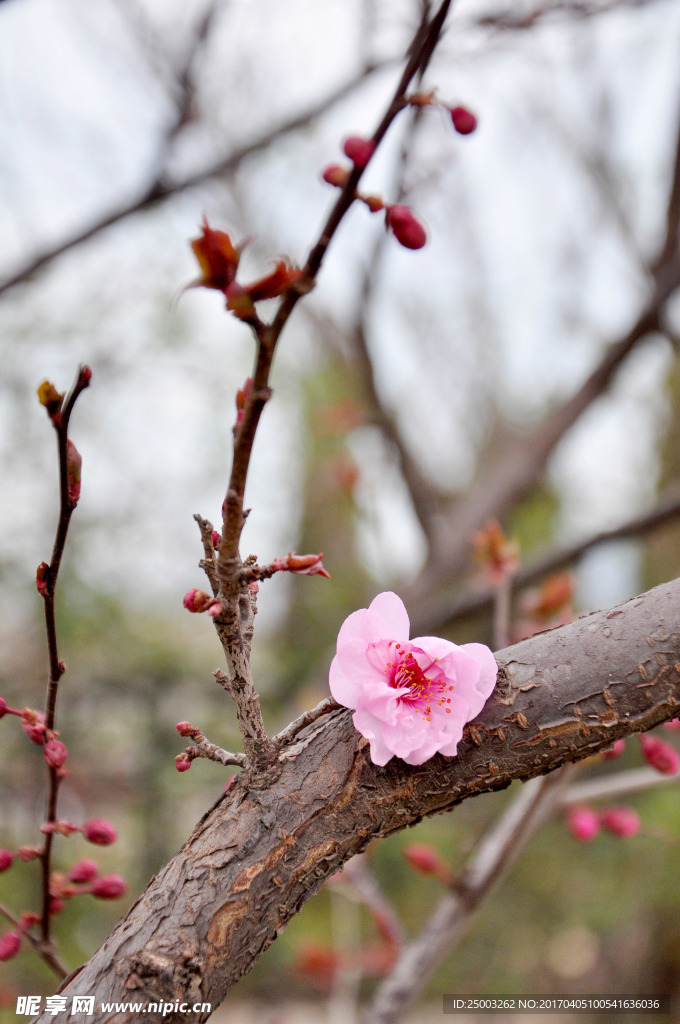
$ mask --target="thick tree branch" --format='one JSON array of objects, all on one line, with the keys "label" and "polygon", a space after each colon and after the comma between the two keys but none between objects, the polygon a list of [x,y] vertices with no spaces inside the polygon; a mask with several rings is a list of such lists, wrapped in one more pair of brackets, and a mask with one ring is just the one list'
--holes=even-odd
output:
[{"label": "thick tree branch", "polygon": [[[514,779],[524,780],[593,755],[621,737],[644,730],[677,715],[680,704],[680,581],[673,581],[621,605],[526,640],[498,653],[499,682],[481,715],[467,729],[456,758],[437,757],[415,768],[395,759],[382,769],[369,762],[367,742],[354,731],[349,710],[342,709],[317,722],[279,753],[280,775],[272,785],[248,791],[239,779],[203,819],[177,856],[161,871],[99,951],[63,991],[92,993],[97,1000],[208,1001],[215,1007],[300,908],[341,865],[376,838],[397,832],[428,814],[448,810],[470,796],[503,788]],[[206,1015],[169,1014],[162,1018],[152,1012],[143,1017],[152,1024],[206,1019]],[[69,1022],[85,1024],[84,1014],[68,1017]],[[37,1019],[66,1022],[66,1014]],[[136,1018],[120,1014],[117,1024]]]}]

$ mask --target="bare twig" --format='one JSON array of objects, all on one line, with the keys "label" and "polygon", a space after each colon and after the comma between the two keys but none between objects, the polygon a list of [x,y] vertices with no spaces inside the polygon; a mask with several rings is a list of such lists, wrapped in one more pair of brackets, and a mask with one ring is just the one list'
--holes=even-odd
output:
[{"label": "bare twig", "polygon": [[[45,576],[43,594],[44,613],[47,641],[49,670],[45,711],[46,736],[54,735],[59,682],[65,670],[65,666],[58,653],[55,607],[55,593],[61,561],[65,546],[71,517],[76,505],[69,493],[68,464],[68,429],[72,412],[79,395],[88,387],[91,376],[89,368],[80,366],[75,382],[60,410],[51,416],[57,439],[60,489],[60,509],[51,560]],[[50,939],[50,892],[51,858],[54,833],[51,829],[46,832],[40,856],[42,872],[42,919],[41,924],[43,945],[48,946]],[[48,788],[45,818],[46,824],[57,820],[58,794],[62,776],[58,767],[48,764]]]},{"label": "bare twig", "polygon": [[560,801],[561,807],[604,799],[611,800],[669,783],[677,783],[680,778],[679,774],[671,775],[662,774],[649,766],[625,771],[619,771],[587,780],[571,786],[562,793]]},{"label": "bare twig", "polygon": [[276,749],[279,750],[290,743],[302,729],[313,723],[322,717],[337,709],[341,706],[332,698],[326,698],[312,709],[305,712],[292,722],[284,729],[275,736],[272,741]]},{"label": "bare twig", "polygon": [[22,937],[26,939],[40,957],[53,971],[61,979],[65,979],[69,973],[56,954],[50,942],[44,942],[32,935],[30,930],[24,929],[21,921],[4,905],[0,904],[0,913],[15,929]]}]

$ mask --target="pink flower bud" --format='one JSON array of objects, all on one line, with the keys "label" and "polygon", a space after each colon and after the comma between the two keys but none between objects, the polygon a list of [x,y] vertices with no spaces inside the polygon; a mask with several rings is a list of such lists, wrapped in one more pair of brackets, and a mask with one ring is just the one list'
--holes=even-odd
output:
[{"label": "pink flower bud", "polygon": [[60,898],[56,897],[52,897],[49,901],[49,910],[50,914],[56,914],[62,911],[65,905],[64,901]]},{"label": "pink flower bud", "polygon": [[4,872],[10,868],[13,862],[15,855],[10,851],[6,849],[0,849],[0,872]]},{"label": "pink flower bud", "polygon": [[178,732],[182,736],[187,737],[191,737],[195,735],[197,731],[188,721],[182,721],[176,724],[176,728]]},{"label": "pink flower bud", "polygon": [[638,814],[632,807],[621,805],[608,808],[601,814],[601,823],[603,827],[613,834],[619,837],[626,838],[633,836],[640,830],[640,819]]},{"label": "pink flower bud", "polygon": [[614,759],[620,757],[623,753],[625,749],[625,739],[620,739],[615,741],[611,748],[603,752],[602,757],[606,759]]},{"label": "pink flower bud", "polygon": [[349,171],[338,164],[331,164],[326,167],[322,173],[322,177],[324,181],[336,187],[343,188],[349,176]]},{"label": "pink flower bud", "polygon": [[68,498],[71,505],[75,506],[79,500],[81,487],[81,476],[82,458],[70,438],[67,442],[67,470]]},{"label": "pink flower bud", "polygon": [[217,549],[221,542],[221,534],[214,529],[211,536],[213,546]]},{"label": "pink flower bud", "polygon": [[67,749],[63,743],[56,739],[51,739],[44,745],[44,758],[48,765],[53,768],[60,768],[66,760],[68,755]]},{"label": "pink flower bud", "polygon": [[48,594],[49,586],[49,570],[50,568],[47,562],[43,561],[37,568],[36,573],[36,587],[40,596],[45,596]]},{"label": "pink flower bud", "polygon": [[181,773],[185,772],[191,768],[191,761],[186,756],[182,755],[178,755],[175,759],[175,766],[177,771]]},{"label": "pink flower bud", "polygon": [[443,868],[448,873],[448,867],[434,848],[426,844],[412,844],[404,849],[403,854],[406,860],[410,866],[422,874],[440,876]]},{"label": "pink flower bud", "polygon": [[673,747],[654,736],[643,734],[640,738],[641,749],[643,756],[652,767],[662,774],[671,775],[675,774],[680,767],[680,755]]},{"label": "pink flower bud", "polygon": [[34,742],[39,745],[43,745],[45,738],[45,733],[44,714],[27,708],[22,710],[21,715],[22,728],[27,736]]},{"label": "pink flower bud", "polygon": [[6,961],[15,957],[19,951],[20,945],[20,936],[15,932],[8,932],[0,937],[0,961]]},{"label": "pink flower bud", "polygon": [[575,805],[567,809],[566,816],[567,827],[575,840],[582,842],[586,842],[591,840],[597,835],[600,830],[600,823],[597,813],[590,808],[584,805]]},{"label": "pink flower bud", "polygon": [[41,851],[35,847],[27,846],[20,846],[17,852],[20,859],[24,862],[28,862],[35,859],[40,855]]},{"label": "pink flower bud", "polygon": [[95,879],[90,887],[90,891],[93,896],[103,899],[115,899],[120,897],[127,891],[127,882],[119,875],[114,874]]},{"label": "pink flower bud", "polygon": [[465,107],[459,106],[450,109],[450,113],[453,125],[457,133],[464,135],[474,132],[477,126],[477,117]]},{"label": "pink flower bud", "polygon": [[77,862],[69,869],[67,877],[71,881],[77,883],[85,883],[90,881],[97,876],[99,869],[97,863],[92,860],[84,859]]},{"label": "pink flower bud", "polygon": [[312,575],[319,574],[330,579],[330,575],[323,566],[322,561],[323,553],[303,555],[298,555],[294,552],[291,552],[283,558],[277,559],[272,563],[275,571],[287,571],[294,574],[307,575]]},{"label": "pink flower bud", "polygon": [[346,156],[354,163],[355,167],[362,169],[367,165],[375,150],[376,146],[375,141],[358,136],[350,136],[345,141],[343,145],[343,149]]},{"label": "pink flower bud", "polygon": [[427,240],[427,236],[425,230],[409,208],[404,205],[396,204],[387,208],[386,217],[386,223],[393,232],[398,242],[404,247],[415,250],[424,246]]},{"label": "pink flower bud", "polygon": [[95,819],[85,823],[82,828],[82,832],[86,839],[90,842],[97,845],[108,845],[114,843],[117,837],[114,827],[107,821],[103,819]]},{"label": "pink flower bud", "polygon": [[185,594],[183,600],[183,605],[185,609],[193,613],[201,613],[208,610],[217,603],[215,598],[212,597],[200,589],[194,588]]},{"label": "pink flower bud", "polygon": [[8,704],[4,698],[0,697],[0,718],[4,717],[10,710]]}]

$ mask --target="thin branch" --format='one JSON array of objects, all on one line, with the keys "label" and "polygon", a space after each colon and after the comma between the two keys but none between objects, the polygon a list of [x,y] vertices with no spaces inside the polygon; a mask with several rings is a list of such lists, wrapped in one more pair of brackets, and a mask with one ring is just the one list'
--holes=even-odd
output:
[{"label": "thin branch", "polygon": [[649,766],[635,769],[615,772],[572,785],[562,794],[560,801],[562,807],[594,801],[616,799],[669,783],[678,783],[680,775],[663,775]]},{"label": "thin branch", "polygon": [[333,698],[326,698],[319,703],[316,707],[302,714],[274,737],[272,741],[276,749],[279,750],[290,743],[298,734],[302,730],[322,717],[341,707]]},{"label": "thin branch", "polygon": [[33,936],[29,930],[25,929],[21,921],[4,905],[0,904],[0,913],[14,928],[21,937],[26,939],[41,959],[57,976],[61,980],[65,979],[69,973],[56,954],[50,943],[46,943]]}]

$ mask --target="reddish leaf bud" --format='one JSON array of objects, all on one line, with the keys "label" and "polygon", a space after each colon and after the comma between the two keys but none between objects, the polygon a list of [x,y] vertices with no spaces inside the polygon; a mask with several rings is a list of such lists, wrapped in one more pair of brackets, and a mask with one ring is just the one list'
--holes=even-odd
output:
[{"label": "reddish leaf bud", "polygon": [[404,205],[396,204],[387,207],[386,218],[387,225],[393,232],[398,242],[404,247],[415,250],[423,247],[428,239],[425,230],[409,208]]},{"label": "reddish leaf bud", "polygon": [[343,150],[346,156],[354,163],[355,167],[362,169],[366,167],[375,150],[376,145],[373,140],[364,138],[359,136],[350,136],[344,141]]},{"label": "reddish leaf bud", "polygon": [[453,126],[457,133],[464,135],[474,132],[477,126],[477,117],[465,107],[457,106],[453,108],[449,108]]},{"label": "reddish leaf bud", "polygon": [[4,872],[10,868],[13,862],[15,855],[10,851],[6,849],[0,849],[0,872]]},{"label": "reddish leaf bud", "polygon": [[374,195],[362,196],[364,202],[372,214],[378,212],[385,208],[385,204],[381,197]]},{"label": "reddish leaf bud", "polygon": [[11,959],[17,955],[20,947],[20,936],[15,932],[8,932],[0,937],[0,961],[6,961]]},{"label": "reddish leaf bud", "polygon": [[40,403],[45,407],[50,417],[53,418],[59,413],[63,402],[64,394],[58,392],[51,382],[44,380],[38,387],[37,392]]},{"label": "reddish leaf bud", "polygon": [[93,896],[103,899],[116,899],[121,897],[127,891],[127,882],[119,875],[113,874],[96,879],[91,883],[90,891]]},{"label": "reddish leaf bud", "polygon": [[607,808],[601,815],[601,823],[603,827],[616,836],[623,838],[628,838],[636,834],[640,828],[640,819],[638,813],[631,807],[623,805]]},{"label": "reddish leaf bud", "polygon": [[88,365],[84,365],[79,368],[78,385],[81,387],[87,387],[92,379],[92,370]]},{"label": "reddish leaf bud", "polygon": [[680,755],[673,747],[654,736],[643,734],[640,738],[640,743],[643,756],[647,762],[661,774],[672,775],[676,773],[680,767]]},{"label": "reddish leaf bud", "polygon": [[67,469],[68,499],[71,505],[75,506],[79,500],[81,487],[81,474],[82,458],[70,438],[67,442]]},{"label": "reddish leaf bud", "polygon": [[89,859],[84,859],[77,862],[69,869],[67,877],[71,881],[77,883],[85,883],[90,881],[97,876],[99,869],[97,863]]},{"label": "reddish leaf bud", "polygon": [[496,520],[489,520],[483,528],[475,534],[472,540],[474,557],[489,575],[493,583],[497,583],[503,580],[506,576],[514,574],[517,570],[519,565],[519,547],[516,541],[507,537],[499,524]]},{"label": "reddish leaf bud", "polygon": [[[279,259],[276,264],[275,269],[269,274],[248,285],[244,286],[244,290],[253,302],[256,302],[277,297],[283,294],[293,285],[301,281],[303,276],[301,269],[293,266],[283,259]],[[228,300],[226,307],[230,308]]]},{"label": "reddish leaf bud", "polygon": [[582,805],[575,805],[567,809],[566,816],[567,827],[575,840],[582,842],[586,842],[591,840],[597,835],[600,830],[600,822],[597,813],[589,807]]},{"label": "reddish leaf bud", "polygon": [[107,821],[103,819],[95,819],[85,823],[82,828],[82,832],[86,839],[90,842],[97,845],[108,845],[114,843],[117,837],[114,827]]},{"label": "reddish leaf bud", "polygon": [[322,173],[323,180],[332,185],[340,188],[344,187],[349,176],[349,171],[338,164],[331,164],[326,167]]},{"label": "reddish leaf bud", "polygon": [[190,243],[202,271],[202,277],[196,284],[200,286],[223,291],[234,281],[239,263],[242,246],[236,247],[227,233],[222,231],[216,231],[210,228],[205,217],[202,226],[202,235]]},{"label": "reddish leaf bud", "polygon": [[37,568],[36,573],[36,587],[40,596],[47,596],[49,589],[50,568],[47,562],[43,561]]}]

